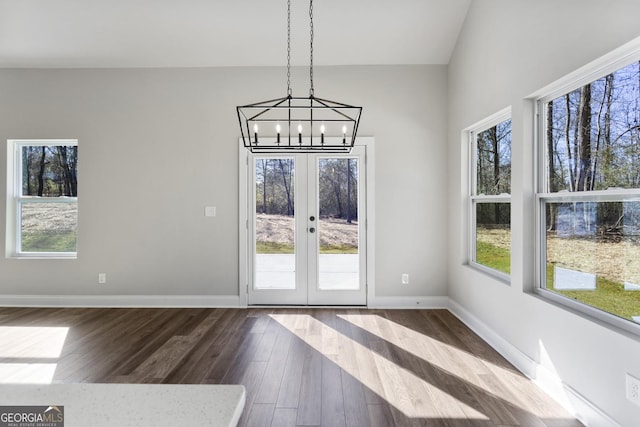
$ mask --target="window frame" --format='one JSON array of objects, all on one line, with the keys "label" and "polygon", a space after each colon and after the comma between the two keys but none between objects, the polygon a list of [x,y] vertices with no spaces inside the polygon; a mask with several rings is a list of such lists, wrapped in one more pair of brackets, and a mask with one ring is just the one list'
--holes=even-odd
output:
[{"label": "window frame", "polygon": [[[511,282],[511,275],[493,268],[487,266],[476,261],[477,207],[479,204],[492,203],[506,203],[511,204],[511,194],[488,195],[477,195],[477,135],[508,120],[512,120],[512,110],[510,106],[465,129],[468,150],[468,169],[469,173],[467,197],[468,197],[468,243],[467,264],[471,267],[508,284]],[[509,252],[511,254],[511,248]]]},{"label": "window frame", "polygon": [[629,332],[635,336],[640,336],[640,324],[617,316],[609,312],[562,295],[546,288],[547,283],[546,266],[547,255],[546,234],[546,203],[579,202],[615,202],[636,201],[640,199],[640,189],[611,188],[606,190],[598,190],[571,192],[565,191],[549,192],[547,178],[546,146],[547,124],[547,104],[557,98],[582,87],[640,60],[640,39],[631,42],[584,66],[542,89],[532,96],[535,127],[534,133],[535,213],[535,237],[534,294],[556,305],[600,323],[614,328],[619,331]]},{"label": "window frame", "polygon": [[7,258],[28,259],[77,259],[77,250],[72,252],[34,252],[22,251],[22,206],[26,204],[45,203],[68,204],[78,203],[78,197],[71,197],[67,196],[53,197],[23,196],[22,191],[22,147],[29,146],[78,146],[78,141],[74,139],[9,139],[7,143],[7,192],[5,253]]}]

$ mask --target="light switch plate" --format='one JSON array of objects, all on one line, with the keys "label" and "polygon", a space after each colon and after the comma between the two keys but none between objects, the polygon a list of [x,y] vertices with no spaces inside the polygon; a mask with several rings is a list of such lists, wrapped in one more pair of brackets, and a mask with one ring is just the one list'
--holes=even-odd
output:
[{"label": "light switch plate", "polygon": [[214,206],[206,206],[205,209],[205,216],[208,217],[215,217],[216,215],[216,207]]}]

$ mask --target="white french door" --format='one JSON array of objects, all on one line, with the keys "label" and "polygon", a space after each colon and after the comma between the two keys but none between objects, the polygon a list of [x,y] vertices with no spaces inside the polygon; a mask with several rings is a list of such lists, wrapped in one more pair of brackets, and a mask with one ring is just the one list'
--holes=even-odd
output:
[{"label": "white french door", "polygon": [[355,146],[350,154],[302,154],[280,155],[247,153],[247,195],[248,219],[247,223],[248,305],[366,305],[366,217],[365,146]]}]

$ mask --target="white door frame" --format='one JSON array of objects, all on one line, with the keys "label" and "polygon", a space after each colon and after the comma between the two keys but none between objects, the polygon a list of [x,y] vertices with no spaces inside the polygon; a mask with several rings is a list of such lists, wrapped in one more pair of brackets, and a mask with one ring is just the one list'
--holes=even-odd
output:
[{"label": "white door frame", "polygon": [[[252,183],[249,178],[249,153],[243,145],[240,138],[238,142],[239,152],[238,158],[239,170],[239,203],[238,207],[239,229],[239,297],[240,305],[244,307],[248,306],[248,295],[249,277],[253,255],[249,250],[248,240],[249,236],[249,218],[251,205],[247,195],[253,194],[253,188],[249,188]],[[357,137],[356,145],[365,147],[365,166],[366,218],[365,228],[366,236],[366,279],[367,306],[374,301],[375,289],[375,196],[374,184],[375,170],[374,137]]]}]

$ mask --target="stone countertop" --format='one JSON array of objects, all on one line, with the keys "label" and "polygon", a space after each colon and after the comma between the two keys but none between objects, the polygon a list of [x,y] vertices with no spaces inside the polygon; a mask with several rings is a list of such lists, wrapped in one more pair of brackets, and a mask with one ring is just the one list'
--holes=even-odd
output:
[{"label": "stone countertop", "polygon": [[64,407],[64,427],[109,427],[210,426],[223,427],[236,426],[244,408],[245,402],[245,388],[241,385],[204,385],[132,384],[79,384],[0,384],[0,406],[51,406],[55,405]]}]

